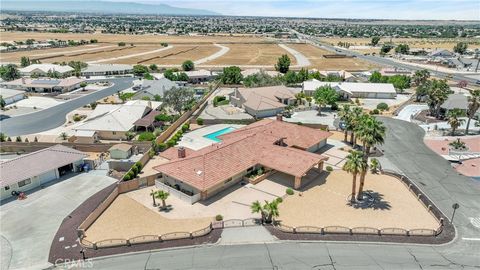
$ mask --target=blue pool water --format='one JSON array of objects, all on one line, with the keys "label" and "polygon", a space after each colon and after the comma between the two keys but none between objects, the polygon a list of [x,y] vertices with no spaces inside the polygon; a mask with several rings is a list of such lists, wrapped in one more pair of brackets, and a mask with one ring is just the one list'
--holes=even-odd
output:
[{"label": "blue pool water", "polygon": [[231,132],[235,130],[236,129],[232,127],[228,127],[217,131],[203,136],[204,137],[208,139],[212,140],[216,142],[221,142],[221,140],[217,138],[218,136]]}]

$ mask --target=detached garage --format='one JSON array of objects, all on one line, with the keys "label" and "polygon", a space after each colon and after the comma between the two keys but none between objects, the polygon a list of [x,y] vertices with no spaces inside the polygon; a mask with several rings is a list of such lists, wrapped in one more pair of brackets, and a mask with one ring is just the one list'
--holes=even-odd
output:
[{"label": "detached garage", "polygon": [[51,147],[17,157],[0,163],[0,169],[2,173],[0,175],[0,184],[1,188],[0,195],[1,200],[11,197],[13,192],[24,192],[33,189],[72,172],[76,172],[79,166],[83,164],[83,159],[88,156],[82,152],[78,151],[62,145],[56,145]]},{"label": "detached garage", "polygon": [[14,103],[25,98],[25,91],[9,89],[5,88],[0,88],[0,95],[4,100],[7,106]]}]

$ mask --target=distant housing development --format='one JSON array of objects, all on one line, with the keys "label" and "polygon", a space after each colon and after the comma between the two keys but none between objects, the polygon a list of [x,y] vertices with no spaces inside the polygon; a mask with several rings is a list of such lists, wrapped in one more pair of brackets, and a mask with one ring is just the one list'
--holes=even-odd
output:
[{"label": "distant housing development", "polygon": [[303,90],[306,95],[313,95],[317,88],[328,85],[335,89],[342,97],[347,99],[352,98],[369,98],[390,99],[396,97],[396,93],[395,89],[393,85],[388,83],[364,83],[342,82],[324,82],[314,79],[303,82],[302,87]]},{"label": "distant housing development", "polygon": [[267,171],[279,171],[295,177],[292,186],[298,189],[302,186],[302,177],[312,170],[323,171],[323,162],[329,158],[314,153],[324,146],[331,133],[294,124],[283,122],[279,116],[277,120],[264,119],[233,132],[219,136],[222,142],[197,151],[187,151],[183,148],[170,148],[164,155],[171,158],[171,162],[155,167],[161,174],[160,181],[167,185],[174,187],[200,200],[206,199],[241,181],[245,175],[257,168],[262,167]]},{"label": "distant housing development", "polygon": [[78,166],[83,165],[83,160],[87,155],[79,151],[61,145],[60,144],[31,153],[22,155],[16,158],[10,160],[4,161],[0,163],[0,168],[2,172],[0,178],[1,191],[0,192],[0,199],[10,198],[15,192],[23,192],[40,186],[48,182],[58,178],[70,172],[78,171]]}]

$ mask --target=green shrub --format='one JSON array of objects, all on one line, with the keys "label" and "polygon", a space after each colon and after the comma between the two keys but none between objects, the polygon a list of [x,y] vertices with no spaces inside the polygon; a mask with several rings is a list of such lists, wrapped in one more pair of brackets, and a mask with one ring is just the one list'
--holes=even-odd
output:
[{"label": "green shrub", "polygon": [[198,118],[197,117],[196,122],[198,125],[203,125],[204,124],[204,120],[202,118]]},{"label": "green shrub", "polygon": [[132,171],[134,175],[138,174],[139,171],[138,170],[137,166],[133,165],[131,168],[131,172]]},{"label": "green shrub", "polygon": [[160,114],[156,116],[155,115],[155,120],[161,122],[171,122],[173,118],[171,115],[164,114]]},{"label": "green shrub", "polygon": [[138,160],[135,164],[135,165],[138,169],[139,173],[143,167],[142,163],[139,161]]},{"label": "green shrub", "polygon": [[183,125],[182,126],[181,130],[184,132],[188,131],[190,127],[189,123],[187,123]]},{"label": "green shrub", "polygon": [[167,145],[168,147],[172,147],[175,146],[176,142],[175,140],[171,139],[167,141]]},{"label": "green shrub", "polygon": [[125,181],[131,180],[130,175],[129,173],[126,173],[123,178],[124,182]]},{"label": "green shrub", "polygon": [[388,104],[387,104],[383,102],[381,103],[379,103],[376,108],[379,110],[384,111],[389,109],[389,108]]},{"label": "green shrub", "polygon": [[283,201],[284,200],[280,197],[279,197],[277,198],[276,199],[277,203],[282,203]]},{"label": "green shrub", "polygon": [[294,192],[291,188],[287,188],[286,190],[286,194],[289,195],[293,195],[294,193]]},{"label": "green shrub", "polygon": [[150,158],[154,157],[155,153],[154,149],[152,148],[151,148],[148,153],[148,154]]},{"label": "green shrub", "polygon": [[162,130],[161,128],[156,128],[153,133],[154,133],[154,134],[157,138],[160,134],[161,136]]},{"label": "green shrub", "polygon": [[331,172],[333,171],[333,167],[329,166],[326,166],[326,171]]},{"label": "green shrub", "polygon": [[356,98],[355,101],[356,104],[359,105],[360,105],[360,101],[359,98]]},{"label": "green shrub", "polygon": [[158,145],[157,143],[157,150],[161,152],[167,149],[168,145],[167,147],[167,144],[163,143],[159,143]]},{"label": "green shrub", "polygon": [[149,132],[144,132],[140,134],[138,138],[138,141],[152,141],[157,137],[153,134],[155,133]]},{"label": "green shrub", "polygon": [[371,115],[376,115],[380,114],[380,111],[377,109],[375,109],[369,112]]},{"label": "green shrub", "polygon": [[219,214],[217,216],[216,214],[215,220],[218,221],[222,221],[223,220],[223,216]]},{"label": "green shrub", "polygon": [[335,103],[334,102],[331,106],[331,110],[336,110],[334,111],[338,110],[338,105]]}]

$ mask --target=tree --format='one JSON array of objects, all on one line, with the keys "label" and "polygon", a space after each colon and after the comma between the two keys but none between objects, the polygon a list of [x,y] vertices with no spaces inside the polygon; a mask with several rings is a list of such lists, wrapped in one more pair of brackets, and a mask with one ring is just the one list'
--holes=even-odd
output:
[{"label": "tree", "polygon": [[14,80],[20,78],[20,73],[16,66],[12,64],[7,64],[7,65],[0,68],[0,75],[3,80],[8,81]]},{"label": "tree", "polygon": [[81,82],[80,85],[81,89],[82,87],[84,91],[86,89],[84,88],[88,85],[87,84],[86,82]]},{"label": "tree", "polygon": [[327,105],[332,105],[336,103],[338,99],[338,95],[336,91],[329,85],[325,85],[327,86],[322,86],[316,89],[314,96],[316,101],[319,106],[319,113],[321,116],[322,107],[324,107]]},{"label": "tree", "polygon": [[376,174],[379,171],[380,167],[380,163],[379,163],[378,159],[374,158],[372,158],[370,162],[370,169],[372,174]]},{"label": "tree", "polygon": [[283,78],[282,78],[285,83],[285,84],[289,85],[298,83],[300,82],[298,78],[297,73],[294,71],[287,71],[286,74],[283,75]]},{"label": "tree", "polygon": [[281,83],[279,77],[273,77],[268,74],[262,70],[263,71],[244,77],[243,82],[244,86],[247,87],[262,87],[267,86],[280,85]]},{"label": "tree", "polygon": [[395,52],[401,54],[408,54],[409,52],[409,45],[407,44],[400,44],[395,48]]},{"label": "tree", "polygon": [[288,55],[285,54],[278,58],[277,64],[275,65],[275,69],[281,73],[285,74],[286,73],[289,71],[289,66],[290,68],[291,61]]},{"label": "tree", "polygon": [[350,143],[355,147],[357,139],[355,135],[356,135],[355,132],[358,128],[359,127],[359,123],[364,115],[365,115],[362,108],[360,107],[354,107],[350,113],[349,124],[348,126],[351,133],[350,134]]},{"label": "tree", "polygon": [[235,66],[229,66],[231,67],[227,67],[223,68],[223,73],[221,77],[221,80],[223,84],[240,84],[243,79],[243,77],[241,73],[241,69],[239,67]]},{"label": "tree", "polygon": [[150,66],[149,64],[149,69],[152,71],[158,71],[158,66],[155,64],[151,64]]},{"label": "tree", "polygon": [[423,70],[419,70],[415,71],[415,72],[412,78],[415,85],[418,86],[422,84],[426,83],[426,82],[430,77],[430,73],[428,70],[424,69]]},{"label": "tree", "polygon": [[162,190],[158,190],[160,191],[157,191],[155,196],[156,198],[161,200],[162,202],[162,209],[165,209],[166,207],[166,200],[169,196],[170,195],[169,193]]},{"label": "tree", "polygon": [[386,54],[390,52],[393,47],[392,45],[385,44],[381,46],[380,53],[382,54]]},{"label": "tree", "polygon": [[68,136],[66,132],[62,132],[59,136],[62,140],[67,140],[68,138]]},{"label": "tree", "polygon": [[297,74],[297,78],[299,82],[303,82],[308,80],[309,78],[309,74],[308,69],[304,68],[302,68]]},{"label": "tree", "polygon": [[447,80],[438,80],[434,79],[430,81],[429,86],[427,90],[427,103],[429,107],[431,116],[432,115],[438,117],[440,111],[440,107],[447,99],[449,94],[452,92],[446,81]]},{"label": "tree", "polygon": [[381,38],[377,36],[373,36],[375,37],[372,37],[371,41],[371,45],[374,46],[375,46],[379,43],[380,39]]},{"label": "tree", "polygon": [[355,202],[356,188],[356,183],[357,175],[367,167],[363,159],[362,152],[358,151],[351,151],[349,155],[347,155],[345,165],[344,163],[343,169],[347,172],[352,174],[352,189],[350,201],[353,203]]},{"label": "tree", "polygon": [[[365,164],[368,164],[368,157],[370,153],[370,149],[376,145],[384,143],[384,140],[386,129],[382,122],[381,122],[374,117],[366,114],[361,118],[357,130],[357,137],[362,141],[364,150],[363,155],[363,160]],[[362,195],[364,184],[368,166],[365,166],[364,170],[361,171],[360,180],[359,190],[357,196],[357,200],[362,200],[363,196]]]},{"label": "tree", "polygon": [[343,122],[344,126],[344,141],[347,142],[347,139],[349,127],[348,127],[351,116],[351,112],[350,105],[346,104],[345,103],[339,113],[340,120]]},{"label": "tree", "polygon": [[157,191],[151,190],[150,195],[152,198],[153,202],[153,206],[156,207],[157,205],[155,199],[155,197],[157,193]]},{"label": "tree", "polygon": [[278,200],[274,200],[270,202],[269,202],[265,200],[265,204],[263,206],[258,200],[254,202],[253,202],[251,206],[251,209],[252,213],[260,213],[261,215],[261,220],[262,224],[267,222],[267,224],[272,223],[274,217],[278,217],[279,215],[278,206],[279,202]]},{"label": "tree", "polygon": [[404,89],[410,88],[410,84],[411,80],[409,76],[403,75],[396,75],[388,77],[388,83],[389,83],[393,84],[394,88],[398,90],[400,93],[403,92]]},{"label": "tree", "polygon": [[74,70],[74,75],[78,77],[81,75],[81,70],[87,67],[88,65],[87,63],[79,61],[70,61],[68,64],[68,66],[72,67]]},{"label": "tree", "polygon": [[5,142],[7,140],[7,136],[3,133],[0,132],[0,142]]},{"label": "tree", "polygon": [[467,50],[468,47],[467,43],[463,42],[461,42],[457,43],[453,48],[453,51],[460,54],[465,54]]},{"label": "tree", "polygon": [[172,88],[172,89],[165,91],[164,94],[163,100],[164,104],[171,107],[177,112],[181,114],[183,110],[185,110],[192,101],[194,101],[194,93],[192,89],[186,88]]},{"label": "tree", "polygon": [[194,62],[190,60],[187,60],[182,63],[182,69],[185,71],[190,71],[194,70],[195,66],[194,68]]},{"label": "tree", "polygon": [[460,119],[460,117],[464,116],[464,114],[462,110],[458,109],[451,109],[453,110],[449,110],[447,114],[447,123],[451,126],[452,130],[452,136],[455,136],[455,132],[457,128],[461,126],[465,121],[464,119]]},{"label": "tree", "polygon": [[126,43],[124,42],[120,42],[119,41],[118,46],[122,47],[126,46]]},{"label": "tree", "polygon": [[134,65],[133,68],[133,72],[135,76],[142,76],[146,73],[148,73],[148,68],[146,66],[142,65]]},{"label": "tree", "polygon": [[21,63],[21,67],[26,67],[30,65],[31,63],[29,58],[25,56],[22,56],[20,61]]},{"label": "tree", "polygon": [[470,91],[470,97],[468,97],[468,105],[467,109],[466,114],[468,118],[466,128],[465,135],[468,135],[469,131],[469,128],[471,120],[475,115],[476,113],[480,108],[480,90],[474,90]]},{"label": "tree", "polygon": [[376,83],[381,83],[382,81],[382,76],[380,72],[376,71],[375,70],[369,78],[369,82]]},{"label": "tree", "polygon": [[0,108],[3,110],[4,109],[6,105],[6,101],[4,100],[2,95],[0,95]]}]

